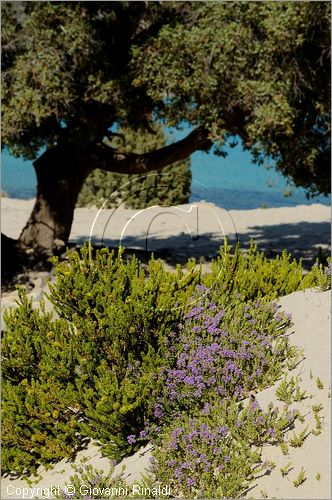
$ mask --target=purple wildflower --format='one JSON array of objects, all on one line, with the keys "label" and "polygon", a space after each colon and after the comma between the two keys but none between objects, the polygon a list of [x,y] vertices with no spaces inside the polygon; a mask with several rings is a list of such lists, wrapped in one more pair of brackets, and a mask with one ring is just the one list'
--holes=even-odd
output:
[{"label": "purple wildflower", "polygon": [[190,487],[195,485],[195,479],[191,477],[187,479],[187,486]]},{"label": "purple wildflower", "polygon": [[163,408],[161,404],[160,403],[156,403],[154,407],[154,416],[157,418],[162,418],[164,415]]},{"label": "purple wildflower", "polygon": [[182,432],[183,432],[183,428],[179,427],[177,428],[175,428],[172,432],[172,437],[173,439],[177,439]]},{"label": "purple wildflower", "polygon": [[127,442],[130,444],[134,444],[136,441],[136,436],[134,435],[129,435],[127,438]]},{"label": "purple wildflower", "polygon": [[177,467],[174,472],[174,477],[179,480],[182,478],[183,474],[181,467]]},{"label": "purple wildflower", "polygon": [[190,442],[195,438],[197,437],[197,433],[194,429],[194,431],[190,432],[187,437]]},{"label": "purple wildflower", "polygon": [[202,410],[202,414],[205,415],[209,415],[210,411],[210,407],[209,403],[206,403],[203,408]]},{"label": "purple wildflower", "polygon": [[222,437],[225,437],[229,431],[229,428],[226,426],[221,426],[217,427],[217,429],[218,434]]},{"label": "purple wildflower", "polygon": [[255,410],[259,409],[259,405],[257,401],[258,400],[254,400],[250,406],[251,409],[255,411]]}]

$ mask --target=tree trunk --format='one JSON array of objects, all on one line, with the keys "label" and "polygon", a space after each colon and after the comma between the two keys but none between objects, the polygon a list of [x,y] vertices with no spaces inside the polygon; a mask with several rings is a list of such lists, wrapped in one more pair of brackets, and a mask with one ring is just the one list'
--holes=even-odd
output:
[{"label": "tree trunk", "polygon": [[77,197],[86,178],[89,173],[89,155],[85,148],[60,145],[48,150],[34,163],[37,179],[37,192],[35,204],[28,221],[19,238],[20,247],[31,249],[38,256],[45,256],[52,255],[63,250],[69,238]]},{"label": "tree trunk", "polygon": [[93,169],[100,168],[106,171],[126,173],[147,173],[151,171],[161,169],[170,164],[186,158],[196,150],[206,150],[210,148],[211,144],[205,129],[200,127],[193,131],[185,138],[175,143],[144,154],[124,154],[96,140],[102,135],[102,127],[99,125],[98,131],[82,140],[83,131],[80,135],[80,142],[72,142],[58,145],[48,150],[34,163],[37,179],[37,193],[35,205],[29,219],[18,240],[21,250],[28,249],[36,256],[48,256],[62,251],[68,241],[72,224],[75,206],[80,191],[86,178]]}]

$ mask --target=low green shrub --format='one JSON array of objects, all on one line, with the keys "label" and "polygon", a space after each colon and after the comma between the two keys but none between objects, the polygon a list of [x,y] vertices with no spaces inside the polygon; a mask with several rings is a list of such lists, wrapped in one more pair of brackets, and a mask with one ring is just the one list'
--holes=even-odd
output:
[{"label": "low green shrub", "polygon": [[80,500],[83,498],[95,498],[99,500],[114,498],[126,499],[143,498],[167,498],[172,497],[169,490],[162,485],[157,484],[155,480],[151,474],[146,474],[138,483],[137,479],[133,484],[124,479],[125,466],[120,473],[115,473],[115,465],[111,463],[108,473],[96,468],[91,464],[87,464],[87,459],[82,459],[80,465],[72,465],[74,473],[65,484],[70,486],[70,495],[65,489],[55,493],[56,498],[64,500]]},{"label": "low green shrub", "polygon": [[115,474],[114,465],[111,465],[110,470],[106,473],[102,470],[96,468],[82,460],[80,465],[72,466],[74,474],[70,476],[69,480],[66,484],[70,484],[71,489],[70,494],[65,491],[67,490],[61,490],[56,496],[56,498],[67,500],[71,499],[76,500],[80,500],[85,497],[90,498],[98,498],[98,500],[109,499],[112,497],[130,497],[125,493],[129,492],[129,486],[125,480],[122,473],[118,474]]},{"label": "low green shrub", "polygon": [[254,243],[251,243],[247,253],[243,252],[238,245],[233,249],[225,242],[217,259],[212,262],[211,271],[204,279],[204,284],[208,287],[213,286],[216,296],[224,296],[239,297],[244,301],[262,299],[266,301],[275,299],[280,296],[286,295],[316,285],[319,278],[324,274],[322,268],[314,269],[308,273],[304,273],[301,260],[297,262],[285,249],[280,255],[273,259],[267,258],[264,253],[259,251]]},{"label": "low green shrub", "polygon": [[83,248],[80,255],[74,252],[68,256],[68,263],[62,263],[56,266],[56,284],[52,285],[49,297],[58,315],[74,325],[81,344],[76,354],[77,374],[75,382],[84,411],[85,418],[79,426],[83,434],[94,438],[104,444],[104,452],[117,457],[126,454],[130,446],[126,438],[144,427],[145,408],[150,396],[155,374],[162,362],[159,353],[160,343],[164,336],[178,324],[182,313],[181,305],[185,304],[200,279],[200,271],[195,272],[190,264],[188,279],[180,266],[175,274],[165,271],[160,261],[151,260],[146,274],[137,259],[124,260],[121,250],[117,257],[105,250],[99,251],[92,260],[88,248]]},{"label": "low green shrub", "polygon": [[72,359],[75,346],[72,341],[73,333],[67,322],[62,320],[52,320],[51,315],[43,310],[33,310],[32,301],[27,299],[25,292],[19,289],[19,307],[4,312],[5,331],[2,337],[2,473],[13,472],[21,475],[35,472],[37,465],[60,461],[62,458],[74,456],[82,441],[77,432],[78,424],[75,410],[78,406],[77,395],[70,381],[74,366]]},{"label": "low green shrub", "polygon": [[133,448],[126,437],[143,429],[145,415],[156,371],[162,363],[159,351],[160,340],[177,325],[182,313],[181,306],[187,301],[200,277],[200,271],[189,272],[188,278],[180,267],[176,273],[166,272],[161,263],[151,259],[147,274],[136,259],[124,260],[121,252],[116,256],[107,250],[98,251],[93,260],[86,246],[80,253],[74,252],[68,254],[68,261],[56,265],[56,283],[52,285],[49,297],[58,316],[56,320],[43,310],[34,310],[22,290],[17,308],[5,313],[5,330],[3,334],[3,393],[4,437],[3,471],[24,474],[34,470],[38,464],[73,456],[82,439],[92,437],[104,445],[103,452],[111,456],[121,457]]},{"label": "low green shrub", "polygon": [[313,278],[314,285],[321,291],[326,291],[331,289],[331,259],[327,257],[327,266],[324,266],[317,261],[312,268],[311,271]]}]

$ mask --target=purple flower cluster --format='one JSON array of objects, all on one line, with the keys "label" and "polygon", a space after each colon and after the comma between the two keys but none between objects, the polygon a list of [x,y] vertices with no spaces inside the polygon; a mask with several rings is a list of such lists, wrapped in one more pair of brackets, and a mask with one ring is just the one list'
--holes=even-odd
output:
[{"label": "purple flower cluster", "polygon": [[[150,423],[151,437],[168,458],[163,462],[170,470],[170,474],[185,492],[198,492],[198,478],[207,473],[213,477],[228,475],[234,464],[233,457],[239,443],[251,436],[248,445],[259,445],[263,442],[275,442],[280,434],[275,414],[270,411],[264,413],[255,399],[244,408],[243,399],[251,394],[252,390],[262,386],[274,376],[276,364],[283,360],[284,342],[283,336],[289,317],[279,312],[279,306],[258,301],[250,304],[236,303],[231,313],[208,300],[208,290],[199,289],[200,293],[204,292],[205,297],[195,304],[187,314],[177,333],[172,332],[167,339],[167,361],[161,370],[152,411],[153,417]],[[156,428],[162,428],[162,434],[158,434]],[[171,422],[171,430],[165,430]],[[293,422],[291,414],[288,423]]]},{"label": "purple flower cluster", "polygon": [[136,436],[134,435],[129,435],[127,438],[127,442],[132,445],[133,444],[137,443],[136,442]]},{"label": "purple flower cluster", "polygon": [[[209,446],[215,446],[219,443],[228,435],[229,431],[228,426],[218,426],[212,429],[204,422],[200,422],[200,421],[196,419],[191,419],[190,424],[191,429],[188,433],[183,427],[178,427],[173,430],[171,434],[170,448],[174,448],[174,444],[179,442],[179,437],[183,445],[190,448],[188,449],[193,449],[193,444],[198,443],[203,443]],[[194,456],[197,453],[193,453]]]},{"label": "purple flower cluster", "polygon": [[154,416],[160,419],[164,416],[164,413],[162,405],[160,403],[156,403],[154,406]]},{"label": "purple flower cluster", "polygon": [[194,305],[186,315],[182,327],[177,335],[172,332],[167,339],[167,344],[171,354],[169,366],[164,366],[161,370],[161,379],[164,390],[163,396],[159,398],[153,409],[154,418],[161,423],[164,419],[174,415],[174,411],[185,411],[193,407],[199,407],[203,413],[208,414],[208,408],[206,404],[216,399],[234,397],[239,400],[246,396],[250,391],[256,387],[257,381],[261,379],[267,371],[268,359],[279,355],[280,351],[276,349],[273,336],[268,329],[261,329],[254,315],[256,310],[257,318],[262,311],[264,317],[278,322],[288,318],[279,313],[275,319],[278,306],[274,303],[268,306],[258,301],[252,305],[242,304],[242,317],[240,308],[237,312],[237,318],[238,331],[229,330],[231,324],[229,317],[225,317],[225,310],[205,299]]},{"label": "purple flower cluster", "polygon": [[[242,385],[243,373],[243,365],[246,363],[250,364],[253,354],[251,347],[246,345],[241,345],[237,352],[223,345],[222,338],[217,341],[205,346],[199,343],[186,352],[182,352],[179,356],[175,368],[168,369],[165,373],[165,394],[169,402],[183,402],[186,398],[190,400],[204,396],[204,402],[206,402],[206,398],[216,393],[220,396],[235,393],[240,397],[244,390]],[[155,417],[162,416],[160,410],[154,411]]]},{"label": "purple flower cluster", "polygon": [[[229,429],[226,425],[217,425],[214,421],[210,425],[206,419],[193,418],[186,421],[185,426],[179,425],[170,431],[165,451],[169,457],[166,461],[167,468],[171,470],[170,475],[176,482],[184,487],[184,492],[193,491],[198,487],[199,479],[203,473],[207,473],[214,477],[215,471],[224,469],[231,460],[231,449],[232,439]],[[158,468],[158,462],[154,465]]]}]

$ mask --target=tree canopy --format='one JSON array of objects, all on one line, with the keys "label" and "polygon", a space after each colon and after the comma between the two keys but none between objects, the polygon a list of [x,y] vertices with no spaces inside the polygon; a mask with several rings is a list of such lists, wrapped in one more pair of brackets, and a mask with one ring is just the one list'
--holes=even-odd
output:
[{"label": "tree canopy", "polygon": [[[298,185],[306,188],[309,195],[330,192],[330,2],[154,2],[137,1],[105,2],[38,2],[2,2],[2,104],[3,142],[12,153],[36,160],[42,147],[59,153],[59,148],[65,145],[67,158],[69,149],[82,151],[86,160],[85,177],[95,168],[124,173],[140,173],[158,169],[189,156],[194,150],[207,149],[214,143],[221,154],[226,142],[233,140],[234,135],[241,137],[244,146],[261,162],[267,154],[275,160],[276,168]],[[166,125],[177,126],[185,121],[193,126],[193,132],[181,142],[143,154],[127,153],[104,143],[113,124],[135,130],[150,131],[158,120]],[[43,167],[51,171],[50,155],[43,157]]]}]

